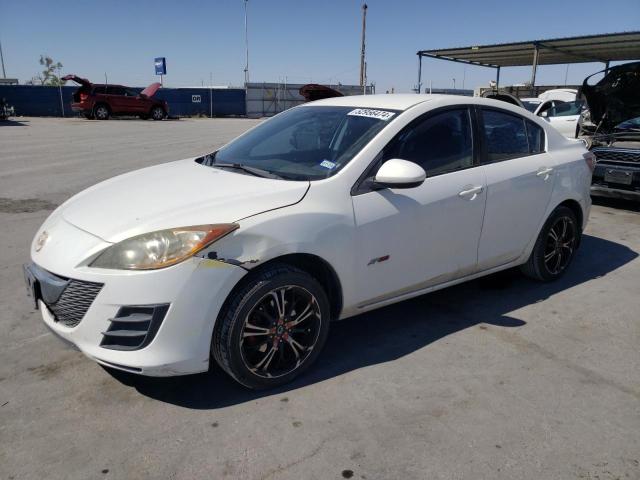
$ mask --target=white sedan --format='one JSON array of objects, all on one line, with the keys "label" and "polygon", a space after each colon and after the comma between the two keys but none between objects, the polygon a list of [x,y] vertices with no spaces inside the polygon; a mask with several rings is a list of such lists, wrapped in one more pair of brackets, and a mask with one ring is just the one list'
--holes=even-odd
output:
[{"label": "white sedan", "polygon": [[332,322],[517,265],[528,275],[545,282],[564,274],[573,257],[589,214],[593,157],[580,142],[563,137],[547,123],[516,106],[495,100],[433,95],[371,95],[327,99],[292,108],[264,122],[210,155],[159,165],[122,175],[87,189],[61,205],[42,225],[31,244],[31,262],[24,267],[28,288],[47,326],[101,365],[150,376],[171,376],[206,371],[213,360],[237,381],[250,388],[267,388],[290,381],[317,360]]}]

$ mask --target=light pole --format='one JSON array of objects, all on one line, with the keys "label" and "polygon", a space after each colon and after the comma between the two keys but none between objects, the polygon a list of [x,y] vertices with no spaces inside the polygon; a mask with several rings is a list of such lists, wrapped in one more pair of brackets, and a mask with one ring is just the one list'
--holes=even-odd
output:
[{"label": "light pole", "polygon": [[366,80],[366,73],[365,50],[366,26],[366,15],[368,7],[365,2],[362,6],[362,21],[361,44],[361,48],[360,71],[360,86],[363,87],[363,94],[366,90],[366,86],[365,88]]},{"label": "light pole", "polygon": [[0,61],[2,66],[2,70],[3,78],[6,78],[5,67],[4,62],[2,49],[1,42],[0,43]]},{"label": "light pole", "polygon": [[245,37],[246,60],[244,72],[245,76],[245,88],[249,81],[249,54],[248,31],[247,13],[248,9],[248,0],[244,0],[244,7],[245,13],[244,17]]}]

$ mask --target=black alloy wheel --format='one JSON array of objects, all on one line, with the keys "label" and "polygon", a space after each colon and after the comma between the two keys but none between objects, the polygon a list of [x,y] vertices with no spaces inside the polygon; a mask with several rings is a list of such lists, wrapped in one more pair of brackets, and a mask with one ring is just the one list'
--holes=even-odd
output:
[{"label": "black alloy wheel", "polygon": [[537,239],[532,252],[527,262],[520,267],[524,274],[534,279],[542,281],[549,281],[554,280],[564,274],[571,262],[579,245],[581,232],[575,213],[569,208],[565,206],[558,206],[551,214],[545,223]]},{"label": "black alloy wheel", "polygon": [[318,281],[307,273],[292,266],[274,264],[249,275],[249,277],[237,291],[231,294],[216,323],[212,340],[212,355],[220,366],[241,384],[254,389],[271,388],[291,381],[309,367],[316,359],[325,343],[329,331],[330,309],[326,293]]}]

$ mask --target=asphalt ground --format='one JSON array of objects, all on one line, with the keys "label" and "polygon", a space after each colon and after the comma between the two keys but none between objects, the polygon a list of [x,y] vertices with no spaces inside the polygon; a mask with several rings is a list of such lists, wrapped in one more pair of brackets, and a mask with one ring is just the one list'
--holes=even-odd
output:
[{"label": "asphalt ground", "polygon": [[328,343],[316,366],[296,382],[278,390],[258,393],[243,389],[214,367],[210,373],[177,378],[155,379],[110,372],[65,346],[47,331],[25,295],[21,268],[36,230],[52,209],[71,195],[96,182],[135,168],[206,153],[257,123],[253,120],[230,119],[162,121],[19,118],[0,124],[0,479],[434,479],[640,479],[640,207],[629,202],[596,201],[581,247],[569,271],[558,283],[538,284],[511,270],[333,324]]}]

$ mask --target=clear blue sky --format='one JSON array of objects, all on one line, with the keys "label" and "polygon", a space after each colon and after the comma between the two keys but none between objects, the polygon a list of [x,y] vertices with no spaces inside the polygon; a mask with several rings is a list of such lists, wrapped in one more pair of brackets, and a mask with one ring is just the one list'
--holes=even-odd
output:
[{"label": "clear blue sky", "polygon": [[[65,73],[76,73],[98,82],[108,73],[109,82],[140,86],[156,81],[153,69],[153,57],[167,56],[168,71],[165,86],[189,86],[207,84],[211,71],[214,84],[241,85],[243,81],[244,51],[243,0],[173,1],[78,1],[0,0],[0,39],[3,47],[7,76],[20,78],[21,84],[39,72],[39,54],[46,54],[63,63]],[[467,1],[369,0],[367,35],[368,79],[376,83],[378,93],[394,87],[398,91],[409,91],[417,81],[417,50],[633,30],[640,29],[640,0],[609,0]],[[358,83],[361,0],[249,0],[250,77],[252,81],[275,81],[287,79],[288,83]],[[487,84],[494,75],[494,70],[433,60],[424,62],[423,84],[450,88],[455,77],[457,87],[471,88]],[[565,65],[539,68],[537,83],[564,83]],[[568,83],[578,83],[589,73],[600,69],[601,64],[582,64],[569,66]],[[502,69],[501,84],[518,83],[529,79],[530,68]]]}]

